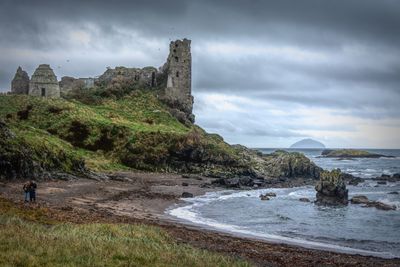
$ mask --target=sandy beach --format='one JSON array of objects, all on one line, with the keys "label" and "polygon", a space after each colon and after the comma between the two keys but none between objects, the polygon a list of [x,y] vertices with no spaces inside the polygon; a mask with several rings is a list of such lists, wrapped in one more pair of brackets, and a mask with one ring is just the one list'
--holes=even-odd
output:
[{"label": "sandy beach", "polygon": [[38,199],[37,204],[23,204],[22,181],[4,183],[0,184],[0,196],[11,200],[18,205],[22,206],[47,208],[54,218],[63,221],[77,223],[102,222],[119,223],[140,223],[160,226],[167,231],[179,242],[185,243],[196,247],[218,252],[248,260],[258,266],[384,266],[400,266],[400,259],[384,259],[368,256],[352,255],[304,248],[291,245],[272,243],[243,237],[239,237],[209,229],[205,229],[176,220],[165,213],[166,209],[176,203],[183,203],[180,199],[183,192],[188,192],[194,195],[200,195],[218,189],[205,187],[204,184],[209,184],[211,180],[205,177],[154,173],[139,173],[121,172],[110,175],[111,179],[107,181],[99,181],[84,179],[69,181],[62,181],[58,180],[39,182],[37,193]]}]

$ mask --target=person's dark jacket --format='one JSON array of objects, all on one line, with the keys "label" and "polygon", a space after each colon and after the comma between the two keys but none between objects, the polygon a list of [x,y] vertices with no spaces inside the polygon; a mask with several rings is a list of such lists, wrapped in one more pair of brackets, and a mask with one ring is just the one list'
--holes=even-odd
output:
[{"label": "person's dark jacket", "polygon": [[30,191],[31,192],[35,192],[37,187],[37,184],[33,182],[34,183],[31,183],[29,192]]}]

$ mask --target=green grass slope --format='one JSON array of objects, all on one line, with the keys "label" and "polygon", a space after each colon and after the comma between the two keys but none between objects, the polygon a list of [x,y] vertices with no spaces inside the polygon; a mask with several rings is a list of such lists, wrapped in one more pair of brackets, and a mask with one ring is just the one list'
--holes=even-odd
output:
[{"label": "green grass slope", "polygon": [[84,161],[90,169],[98,171],[108,171],[135,168],[143,170],[160,171],[176,171],[201,172],[208,168],[214,170],[216,166],[229,164],[237,166],[237,156],[235,150],[223,141],[220,136],[208,134],[197,126],[186,126],[170,115],[167,108],[149,91],[135,91],[129,95],[116,99],[104,99],[95,104],[84,104],[76,100],[50,99],[18,95],[0,95],[0,117],[17,137],[17,142],[24,143],[31,147],[43,152],[57,154],[59,150],[67,154],[71,158]]}]

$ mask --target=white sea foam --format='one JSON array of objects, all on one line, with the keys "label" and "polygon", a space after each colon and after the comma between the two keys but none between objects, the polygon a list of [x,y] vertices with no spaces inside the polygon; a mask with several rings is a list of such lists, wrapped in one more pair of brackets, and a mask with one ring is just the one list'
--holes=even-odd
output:
[{"label": "white sea foam", "polygon": [[[244,227],[230,224],[222,223],[212,219],[202,217],[201,214],[197,213],[198,208],[213,201],[217,201],[240,197],[257,197],[262,193],[274,191],[273,192],[277,193],[277,197],[281,196],[285,197],[297,198],[307,196],[306,192],[307,188],[297,188],[296,191],[288,192],[291,190],[285,189],[264,189],[248,191],[242,191],[238,192],[232,191],[227,191],[207,193],[206,195],[190,199],[185,199],[188,205],[172,208],[166,212],[171,215],[180,219],[199,225],[201,225],[227,232],[280,243],[285,243],[297,245],[309,248],[314,248],[337,251],[345,253],[354,254],[368,255],[387,258],[394,258],[396,256],[388,252],[378,252],[361,249],[357,249],[338,245],[331,244],[288,237],[272,234],[256,232]],[[385,199],[380,200],[385,203],[395,203]],[[370,192],[374,194],[378,192]],[[398,201],[396,205],[400,204]]]}]

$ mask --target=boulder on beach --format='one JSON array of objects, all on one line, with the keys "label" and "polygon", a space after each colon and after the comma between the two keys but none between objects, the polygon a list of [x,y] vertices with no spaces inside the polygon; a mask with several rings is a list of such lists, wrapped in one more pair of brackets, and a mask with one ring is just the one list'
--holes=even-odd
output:
[{"label": "boulder on beach", "polygon": [[264,194],[265,196],[270,197],[276,197],[276,193],[272,192],[268,192]]},{"label": "boulder on beach", "polygon": [[311,201],[307,198],[300,198],[299,201],[302,202],[309,202]]},{"label": "boulder on beach", "polygon": [[187,192],[183,192],[181,196],[183,198],[192,198],[195,196],[191,193]]},{"label": "boulder on beach", "polygon": [[320,179],[316,185],[315,190],[317,191],[316,198],[316,203],[326,205],[348,205],[348,191],[339,169],[336,169],[331,171],[323,171],[320,176]]}]

